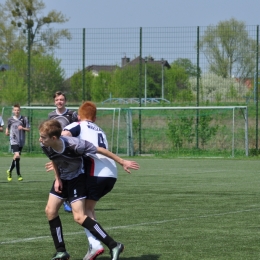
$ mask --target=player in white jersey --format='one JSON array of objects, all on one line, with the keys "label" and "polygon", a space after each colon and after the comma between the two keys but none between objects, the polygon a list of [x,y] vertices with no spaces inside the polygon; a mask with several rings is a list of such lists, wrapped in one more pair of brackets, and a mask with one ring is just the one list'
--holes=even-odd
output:
[{"label": "player in white jersey", "polygon": [[[87,214],[96,220],[95,210],[96,202],[112,190],[117,179],[117,168],[115,162],[109,158],[99,154],[89,155],[87,165],[87,195],[86,206]],[[80,107],[78,111],[78,115],[81,120],[77,123],[73,123],[65,127],[62,134],[80,138],[81,139],[91,142],[96,146],[102,147],[108,150],[108,144],[106,136],[103,130],[99,126],[94,123],[96,119],[96,107],[94,103],[86,100]],[[89,242],[89,249],[83,260],[90,260],[94,259],[99,255],[103,253],[104,249],[99,240],[98,240],[86,229],[85,229]]]},{"label": "player in white jersey", "polygon": [[14,104],[12,112],[13,112],[13,116],[9,118],[8,119],[7,127],[6,130],[5,134],[10,137],[10,142],[12,153],[14,154],[12,162],[9,169],[7,171],[7,179],[9,182],[12,181],[12,171],[15,167],[16,168],[17,176],[19,181],[22,181],[23,179],[20,172],[20,157],[23,147],[25,143],[25,133],[29,131],[30,131],[30,127],[29,122],[27,117],[20,115],[20,105],[18,104]]}]

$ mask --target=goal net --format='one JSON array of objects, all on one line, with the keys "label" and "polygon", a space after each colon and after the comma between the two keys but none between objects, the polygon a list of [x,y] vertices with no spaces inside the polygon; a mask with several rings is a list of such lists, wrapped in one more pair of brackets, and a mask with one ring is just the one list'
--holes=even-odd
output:
[{"label": "goal net", "polygon": [[[186,157],[198,155],[207,156],[232,156],[243,155],[248,156],[248,114],[246,106],[215,106],[211,107],[141,107],[119,108],[104,108],[98,107],[96,123],[103,129],[107,136],[110,151],[118,154],[131,156],[136,155],[159,155],[186,156]],[[54,107],[29,107],[23,106],[20,114],[28,116],[32,130],[27,135],[27,143],[22,151],[40,153],[38,126],[42,121],[47,119],[47,114],[56,108]],[[5,152],[9,151],[9,139],[5,136],[0,134],[1,151]],[[8,118],[12,113],[12,107],[6,107],[1,110],[6,127]],[[76,111],[79,107],[67,107]]]}]

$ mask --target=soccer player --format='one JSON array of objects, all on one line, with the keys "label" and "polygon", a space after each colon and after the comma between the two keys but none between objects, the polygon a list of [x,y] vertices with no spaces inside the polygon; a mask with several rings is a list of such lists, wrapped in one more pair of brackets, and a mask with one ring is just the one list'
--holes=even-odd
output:
[{"label": "soccer player", "polygon": [[19,104],[14,104],[12,112],[13,112],[13,116],[8,119],[7,126],[5,134],[10,137],[10,141],[11,149],[13,154],[13,159],[9,169],[7,171],[7,179],[9,182],[12,181],[12,171],[15,167],[18,178],[18,181],[22,181],[23,179],[21,175],[20,168],[20,158],[23,147],[25,143],[25,133],[30,131],[30,127],[29,122],[27,117],[20,115],[21,110]]},{"label": "soccer player", "polygon": [[[54,103],[56,107],[56,110],[53,111],[48,114],[48,119],[55,119],[59,121],[62,127],[62,129],[67,125],[73,122],[77,122],[78,120],[78,116],[76,112],[72,110],[67,109],[66,106],[66,96],[63,92],[59,91],[56,91],[53,97],[54,99]],[[69,203],[66,201],[65,200],[63,205],[66,212],[72,212],[72,210]]]},{"label": "soccer player", "polygon": [[138,170],[139,166],[135,161],[124,160],[112,153],[102,147],[97,147],[87,141],[72,137],[61,136],[62,129],[60,123],[56,120],[49,120],[42,123],[39,127],[40,140],[43,151],[52,162],[55,170],[55,180],[49,195],[49,197],[45,211],[49,222],[51,232],[56,250],[57,251],[52,260],[68,260],[70,257],[66,250],[63,238],[61,222],[58,215],[58,211],[64,200],[68,198],[71,204],[74,220],[92,233],[96,237],[106,245],[110,250],[112,260],[118,260],[120,253],[124,250],[124,245],[113,240],[99,224],[86,214],[85,206],[86,190],[86,177],[83,160],[83,156],[95,155],[96,153],[100,153],[112,159],[123,166],[124,170],[130,173],[129,168]]},{"label": "soccer player", "polygon": [[[87,169],[87,188],[86,211],[88,216],[96,220],[95,207],[97,202],[104,196],[112,190],[117,179],[117,168],[114,161],[100,154],[96,154],[95,156],[91,155],[88,158]],[[97,108],[94,102],[86,101],[79,107],[78,114],[80,122],[71,124],[65,127],[62,135],[77,137],[90,142],[97,146],[99,146],[108,149],[108,144],[106,136],[102,129],[95,124]],[[89,260],[96,259],[96,257],[104,252],[104,249],[99,240],[96,239],[89,230],[85,229],[86,234],[89,242],[89,249],[83,260]]]},{"label": "soccer player", "polygon": [[3,131],[4,122],[1,115],[0,117],[0,132],[4,132]]}]

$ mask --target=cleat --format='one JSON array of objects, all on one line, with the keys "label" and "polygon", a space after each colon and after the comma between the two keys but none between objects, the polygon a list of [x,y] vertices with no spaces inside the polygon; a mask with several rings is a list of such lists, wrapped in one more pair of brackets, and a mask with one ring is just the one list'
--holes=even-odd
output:
[{"label": "cleat", "polygon": [[120,253],[122,253],[124,249],[124,245],[120,243],[117,243],[117,246],[114,248],[110,250],[111,258],[111,260],[118,260],[119,258]]},{"label": "cleat", "polygon": [[23,179],[21,175],[18,175],[18,181],[23,181]]},{"label": "cleat", "polygon": [[9,182],[12,181],[12,174],[10,170],[7,170],[7,179]]},{"label": "cleat", "polygon": [[68,202],[65,202],[63,203],[64,207],[64,211],[67,212],[71,213],[72,211],[72,210]]},{"label": "cleat", "polygon": [[66,252],[56,252],[51,260],[68,260],[70,259],[70,255],[65,251]]},{"label": "cleat", "polygon": [[102,245],[97,246],[99,247],[94,248],[93,249],[91,245],[90,245],[87,253],[83,259],[84,260],[95,260],[97,256],[98,256],[104,253],[104,249]]}]

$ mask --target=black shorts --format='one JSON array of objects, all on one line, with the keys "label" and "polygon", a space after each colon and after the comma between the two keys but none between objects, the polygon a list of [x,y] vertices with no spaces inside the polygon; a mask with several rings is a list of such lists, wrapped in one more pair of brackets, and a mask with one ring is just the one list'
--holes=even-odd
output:
[{"label": "black shorts", "polygon": [[11,149],[12,153],[19,152],[19,154],[21,154],[23,147],[21,147],[18,145],[11,145]]},{"label": "black shorts", "polygon": [[84,174],[80,174],[79,176],[71,180],[62,180],[63,187],[62,192],[63,193],[57,193],[54,188],[54,186],[55,180],[53,183],[52,187],[50,191],[50,194],[52,194],[57,197],[63,200],[69,201],[69,203],[72,203],[78,200],[85,199],[86,197],[86,175]]},{"label": "black shorts", "polygon": [[108,193],[112,190],[117,180],[116,178],[108,177],[101,177],[91,176],[87,176],[87,199],[91,199],[92,200],[97,201]]}]

